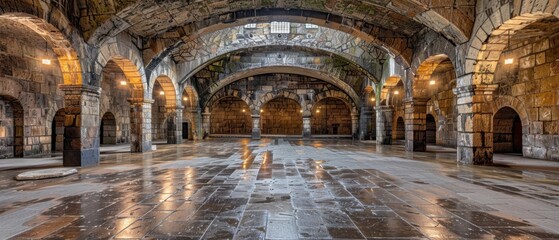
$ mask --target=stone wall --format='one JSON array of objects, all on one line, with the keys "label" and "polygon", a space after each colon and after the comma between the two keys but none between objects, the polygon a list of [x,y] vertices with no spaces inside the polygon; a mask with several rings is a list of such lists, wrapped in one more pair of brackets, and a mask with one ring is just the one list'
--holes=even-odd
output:
[{"label": "stone wall", "polygon": [[262,134],[270,134],[293,135],[302,135],[303,129],[303,122],[302,118],[301,107],[299,103],[291,99],[285,98],[277,98],[270,101],[265,105],[263,106],[261,116],[261,128]]},{"label": "stone wall", "polygon": [[211,118],[210,133],[215,134],[240,134],[247,135],[251,134],[252,128],[252,120],[250,111],[248,105],[243,100],[232,97],[226,97],[214,104],[211,111]]},{"label": "stone wall", "polygon": [[[15,104],[21,105],[22,113],[21,123],[23,127],[16,131],[21,138],[14,142],[5,137],[0,155],[13,157],[13,148],[6,146],[13,144],[17,145],[19,150],[15,157],[49,154],[51,150],[51,130],[54,113],[63,106],[63,93],[57,88],[58,84],[63,84],[62,76],[56,56],[41,36],[31,33],[24,25],[8,20],[0,20],[0,77],[0,99],[8,99]],[[0,124],[5,131],[3,135],[10,136],[14,130],[14,121],[10,122],[4,119],[4,123]],[[6,114],[14,105],[9,106],[4,102],[3,118],[12,118]],[[51,59],[51,65],[42,64],[42,59]]]},{"label": "stone wall", "polygon": [[154,102],[151,109],[152,113],[152,140],[158,140],[167,139],[167,126],[166,119],[167,111],[165,106],[166,104],[166,100],[165,95],[161,95],[160,93],[162,90],[161,85],[157,82],[156,82],[153,89],[153,98]]},{"label": "stone wall", "polygon": [[0,99],[0,158],[8,158],[14,156],[14,147],[15,135],[13,109],[10,103],[4,100]]},{"label": "stone wall", "polygon": [[[555,36],[534,41],[526,41],[511,46],[512,55],[516,57],[513,65],[503,65],[505,57],[501,56],[500,63],[495,73],[494,82],[500,86],[493,95],[506,106],[510,106],[521,115],[526,112],[527,116],[521,116],[523,128],[523,155],[528,157],[559,160],[559,101],[559,95],[557,91],[559,85],[559,35]],[[521,104],[513,103],[518,99]]]},{"label": "stone wall", "polygon": [[114,68],[117,66],[109,66],[115,64],[114,62],[109,62],[106,70],[104,71],[101,86],[102,90],[100,100],[100,114],[99,119],[101,119],[108,111],[114,115],[116,122],[116,143],[130,143],[130,113],[131,109],[130,102],[127,100],[131,97],[132,87],[129,83],[126,85],[121,85],[121,81],[129,82],[121,70]]},{"label": "stone wall", "polygon": [[319,135],[323,134],[330,135],[352,135],[352,130],[351,113],[347,105],[342,101],[338,99],[332,98],[326,98],[315,104],[312,112],[311,125],[311,133]]}]

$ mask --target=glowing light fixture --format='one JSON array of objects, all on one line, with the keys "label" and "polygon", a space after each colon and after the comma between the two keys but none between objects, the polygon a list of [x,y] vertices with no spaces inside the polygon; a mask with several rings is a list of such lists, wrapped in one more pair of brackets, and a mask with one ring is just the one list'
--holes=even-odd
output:
[{"label": "glowing light fixture", "polygon": [[374,102],[376,101],[376,98],[371,98],[371,101]]},{"label": "glowing light fixture", "polygon": [[265,111],[263,110],[262,108],[260,111],[261,113]]},{"label": "glowing light fixture", "polygon": [[300,110],[300,113],[303,113],[303,110]]},{"label": "glowing light fixture", "polygon": [[245,112],[247,111],[244,109],[242,109],[243,114]]},{"label": "glowing light fixture", "polygon": [[396,95],[399,95],[399,91],[394,91],[395,96]]},{"label": "glowing light fixture", "polygon": [[320,110],[316,110],[316,113],[320,113]]},{"label": "glowing light fixture", "polygon": [[47,65],[51,65],[51,60],[49,59],[42,59],[42,64]]},{"label": "glowing light fixture", "polygon": [[503,55],[505,59],[504,62],[505,65],[510,65],[514,64],[514,58],[512,50],[510,48],[510,43],[511,31],[509,28],[508,33],[507,46],[508,46],[506,51],[503,52]]},{"label": "glowing light fixture", "polygon": [[160,95],[164,95],[165,94],[164,91],[160,91]]},{"label": "glowing light fixture", "polygon": [[127,85],[127,82],[125,81],[120,81],[120,85],[125,86]]},{"label": "glowing light fixture", "polygon": [[435,80],[431,80],[429,84],[431,85],[435,85],[436,83],[436,81]]},{"label": "glowing light fixture", "polygon": [[188,97],[184,97],[183,99],[184,101],[188,101]]}]

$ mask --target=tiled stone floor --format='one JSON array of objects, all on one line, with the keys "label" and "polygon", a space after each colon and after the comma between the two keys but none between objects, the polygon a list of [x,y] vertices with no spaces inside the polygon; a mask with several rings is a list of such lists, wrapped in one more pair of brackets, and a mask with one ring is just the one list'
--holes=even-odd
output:
[{"label": "tiled stone floor", "polygon": [[431,148],[438,152],[406,153],[401,146],[377,146],[373,144],[346,140],[301,141],[297,140],[272,140],[252,141],[244,139],[218,139],[209,141],[176,145],[159,145],[157,151],[143,154],[132,154],[106,150],[99,167],[80,169],[80,173],[66,178],[17,183],[12,177],[30,167],[0,171],[0,238],[95,239],[177,238],[182,239],[327,239],[335,238],[354,239],[559,239],[559,163],[548,163],[544,168],[517,166],[479,167],[460,166],[455,163],[455,153],[442,148]]}]

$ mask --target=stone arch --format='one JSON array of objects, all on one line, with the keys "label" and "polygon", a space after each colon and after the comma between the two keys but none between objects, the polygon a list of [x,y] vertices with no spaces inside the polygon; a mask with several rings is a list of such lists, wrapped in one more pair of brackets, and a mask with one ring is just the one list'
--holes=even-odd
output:
[{"label": "stone arch", "polygon": [[526,129],[526,133],[529,134],[529,126],[531,121],[530,120],[529,115],[525,106],[523,102],[516,98],[511,96],[500,96],[491,103],[491,109],[494,115],[501,109],[508,107],[514,110],[519,116],[521,120],[522,124],[522,126]]},{"label": "stone arch", "polygon": [[520,118],[518,112],[514,109],[510,107],[506,106],[499,109],[494,113],[492,120],[492,140],[493,152],[500,153],[522,153],[523,149],[523,139],[527,129],[523,127],[524,124]]},{"label": "stone arch", "polygon": [[240,99],[246,103],[253,112],[253,106],[252,102],[248,96],[243,95],[240,91],[231,89],[227,90],[223,89],[216,93],[210,98],[209,99],[204,106],[205,111],[208,112],[210,111],[212,106],[218,101],[224,98],[229,97],[235,97]]},{"label": "stone arch", "polygon": [[[531,24],[547,18],[556,18],[559,14],[557,11],[557,4],[551,5],[543,9],[542,6],[546,6],[543,0],[536,0],[528,3],[516,6],[515,11],[510,11],[511,3],[507,1],[502,5],[500,9],[484,20],[481,24],[475,35],[477,38],[472,41],[468,49],[467,56],[465,63],[465,77],[460,82],[460,86],[463,87],[470,85],[489,84],[493,84],[494,74],[499,64],[499,59],[502,53],[505,49],[510,38],[512,38],[520,31]],[[532,13],[532,6],[538,6],[539,11]],[[516,1],[519,3],[525,1]]]},{"label": "stone arch", "polygon": [[[41,16],[38,12],[30,11],[27,13],[22,13],[20,9],[3,9],[0,12],[0,20],[5,20],[17,22],[25,26],[31,31],[37,34],[43,38],[53,50],[57,56],[58,61],[63,75],[63,83],[69,85],[81,85],[88,82],[88,76],[81,70],[87,67],[82,68],[82,64],[85,65],[89,64],[81,61],[87,61],[87,56],[82,56],[85,52],[85,43],[78,32],[70,23],[65,14],[55,9],[49,8],[49,13]],[[21,8],[25,10],[34,9],[32,8]]]},{"label": "stone arch", "polygon": [[274,94],[262,101],[261,110],[264,110],[260,114],[261,127],[260,128],[262,134],[282,135],[303,135],[303,114],[301,113],[302,109],[301,103],[297,95],[294,95],[285,93],[271,98]]},{"label": "stone arch", "polygon": [[[335,90],[326,90],[328,91],[323,91],[318,93],[313,97],[312,104],[316,104],[322,100],[326,98],[335,98],[340,100],[346,104],[346,105],[349,109],[351,114],[354,115],[359,114],[358,107],[347,94],[341,91]],[[314,106],[310,108],[311,110]]]},{"label": "stone arch", "polygon": [[[431,82],[433,74],[444,64],[446,65],[451,65],[454,73],[454,78],[456,78],[456,70],[455,66],[450,58],[445,54],[439,54],[430,56],[423,60],[417,67],[416,73],[410,86],[412,87],[412,97],[414,98],[429,99],[434,92],[430,87]],[[444,85],[449,84],[446,82],[441,84]],[[449,64],[444,62],[451,62]],[[447,67],[449,66],[442,66]],[[440,84],[442,83],[435,83]]]},{"label": "stone arch", "polygon": [[287,98],[295,101],[300,105],[301,109],[305,111],[307,110],[305,105],[302,100],[300,96],[293,92],[285,90],[279,90],[281,91],[273,92],[268,92],[260,97],[254,104],[254,109],[252,110],[256,113],[259,113],[263,106],[264,106],[269,102],[277,98]]},{"label": "stone arch", "polygon": [[227,76],[221,79],[218,84],[214,86],[208,91],[210,95],[212,95],[226,86],[234,82],[251,76],[274,73],[278,73],[293,74],[305,76],[315,78],[327,82],[337,87],[348,94],[356,105],[359,106],[361,105],[361,99],[358,95],[353,88],[343,81],[337,78],[331,76],[326,72],[320,72],[315,69],[309,69],[296,66],[274,66],[272,67],[264,67],[247,69]]},{"label": "stone arch", "polygon": [[251,133],[252,129],[252,119],[249,105],[239,96],[223,96],[212,103],[209,110],[210,116],[210,134],[247,135]]},{"label": "stone arch", "polygon": [[[96,76],[99,80],[103,70],[111,60],[116,63],[116,64],[125,75],[129,82],[134,85],[135,93],[133,97],[136,98],[143,98],[150,95],[148,84],[141,55],[136,47],[127,45],[133,43],[129,36],[118,35],[118,37],[112,38],[100,47],[98,56],[96,58],[94,70]],[[100,81],[91,84],[95,86],[101,86]]]},{"label": "stone arch", "polygon": [[[169,77],[165,75],[160,75],[153,81],[159,82],[164,93],[166,102],[166,105],[169,106],[173,107],[182,106],[181,101],[177,96],[179,95],[177,91],[178,87],[177,89],[175,82]],[[152,93],[154,84],[151,84],[150,88]]]},{"label": "stone arch", "polygon": [[[181,97],[182,104],[181,105],[185,107],[185,110],[194,110],[201,106],[200,105],[198,93],[196,89],[193,86],[184,84],[182,87],[182,99]],[[187,98],[186,100],[183,98]]]}]

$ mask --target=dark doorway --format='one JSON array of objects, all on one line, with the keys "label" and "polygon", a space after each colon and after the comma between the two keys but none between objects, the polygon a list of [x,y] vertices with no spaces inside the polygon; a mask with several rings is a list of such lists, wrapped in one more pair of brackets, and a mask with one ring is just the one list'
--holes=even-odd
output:
[{"label": "dark doorway", "polygon": [[522,123],[520,118],[517,112],[513,109],[509,107],[504,107],[499,110],[494,116],[493,121],[493,147],[495,153],[522,153]]},{"label": "dark doorway", "polygon": [[115,144],[117,143],[116,138],[116,119],[114,115],[110,112],[106,112],[101,121],[100,134],[100,143],[103,144]]},{"label": "dark doorway", "polygon": [[431,114],[427,114],[426,119],[426,143],[429,144],[436,144],[436,140],[437,136],[436,137],[437,128],[435,119]]},{"label": "dark doorway", "polygon": [[396,125],[394,129],[393,139],[396,140],[405,140],[405,123],[402,117],[399,117],[396,122]]},{"label": "dark doorway", "polygon": [[189,135],[188,137],[189,130],[189,126],[188,122],[183,122],[182,125],[182,139],[188,139]]}]

